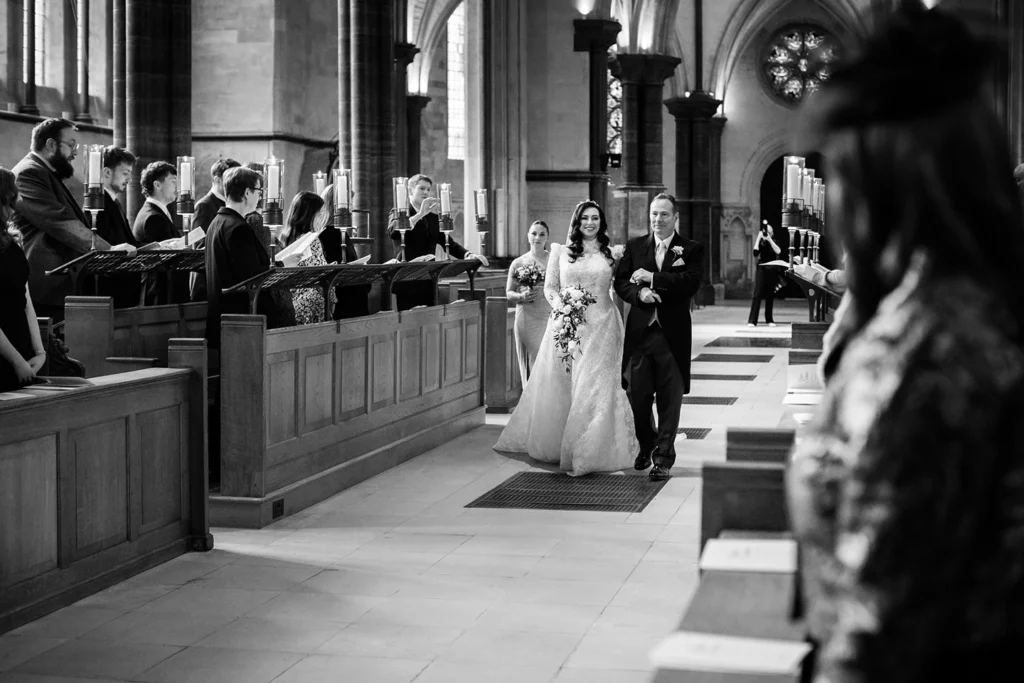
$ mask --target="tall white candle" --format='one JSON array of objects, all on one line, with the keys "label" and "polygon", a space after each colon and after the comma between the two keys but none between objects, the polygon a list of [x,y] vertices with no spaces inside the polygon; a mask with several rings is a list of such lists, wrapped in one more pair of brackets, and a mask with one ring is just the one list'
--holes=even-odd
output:
[{"label": "tall white candle", "polygon": [[192,184],[192,164],[189,162],[183,162],[180,164],[179,177],[179,191],[182,193],[190,193],[193,191]]},{"label": "tall white candle", "polygon": [[267,173],[267,200],[276,200],[280,198],[280,166],[276,165],[269,165],[266,167]]},{"label": "tall white candle", "polygon": [[314,184],[315,192],[319,195],[323,193],[326,187],[326,175],[321,171],[314,174]]},{"label": "tall white candle", "polygon": [[813,170],[808,169],[804,171],[802,186],[802,197],[805,207],[811,208],[812,202]]},{"label": "tall white candle", "polygon": [[395,208],[399,211],[407,211],[408,207],[408,191],[406,187],[406,178],[394,178],[394,200]]},{"label": "tall white candle", "polygon": [[347,174],[342,173],[337,176],[337,185],[335,189],[336,195],[336,206],[340,208],[349,208],[349,202],[350,191],[349,186],[349,178]]},{"label": "tall white candle", "polygon": [[785,199],[789,202],[796,199],[800,196],[800,168],[795,164],[788,164],[786,167],[786,184]]},{"label": "tall white candle", "polygon": [[482,217],[487,217],[487,209],[486,190],[476,190],[476,215]]},{"label": "tall white candle", "polygon": [[441,211],[444,214],[451,214],[451,191],[450,184],[445,183],[441,185],[440,191]]},{"label": "tall white candle", "polygon": [[93,149],[89,151],[87,179],[87,184],[97,184],[101,182],[102,156],[101,150],[97,149]]}]

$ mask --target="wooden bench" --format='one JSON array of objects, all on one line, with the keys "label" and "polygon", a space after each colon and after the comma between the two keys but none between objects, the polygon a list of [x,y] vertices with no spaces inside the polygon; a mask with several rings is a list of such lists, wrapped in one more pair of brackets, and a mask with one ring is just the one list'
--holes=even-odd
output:
[{"label": "wooden bench", "polygon": [[795,441],[795,431],[786,429],[752,429],[728,428],[726,435],[726,462],[758,462],[784,464]]},{"label": "wooden bench", "polygon": [[212,549],[207,505],[206,396],[206,349],[204,340],[172,339],[167,353],[172,369],[149,369],[96,378],[91,385],[69,391],[49,391],[28,387],[13,393],[29,396],[0,402],[0,633],[35,619],[190,550]]},{"label": "wooden bench", "polygon": [[263,315],[228,315],[222,316],[220,429],[221,491],[211,497],[211,514],[215,525],[258,528],[300,510],[484,424],[483,357],[483,305],[473,301],[267,331]]},{"label": "wooden bench", "polygon": [[724,530],[783,532],[789,529],[784,486],[785,467],[782,463],[764,462],[733,462],[715,463],[707,462],[702,465],[702,499],[700,545],[702,550],[708,539],[717,537]]},{"label": "wooden bench", "polygon": [[514,333],[515,308],[509,308],[506,296],[487,297],[485,301],[485,358],[484,362],[485,402],[488,413],[508,413],[515,407],[521,395],[523,387],[519,369],[518,353]]}]

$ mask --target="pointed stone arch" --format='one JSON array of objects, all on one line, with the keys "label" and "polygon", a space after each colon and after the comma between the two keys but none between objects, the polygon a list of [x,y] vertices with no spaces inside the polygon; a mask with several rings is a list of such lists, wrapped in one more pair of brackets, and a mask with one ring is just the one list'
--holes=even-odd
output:
[{"label": "pointed stone arch", "polygon": [[416,55],[408,70],[410,92],[425,93],[428,85],[430,69],[440,44],[440,39],[446,29],[448,18],[464,0],[416,0],[408,5],[408,40],[419,48],[420,52]]}]

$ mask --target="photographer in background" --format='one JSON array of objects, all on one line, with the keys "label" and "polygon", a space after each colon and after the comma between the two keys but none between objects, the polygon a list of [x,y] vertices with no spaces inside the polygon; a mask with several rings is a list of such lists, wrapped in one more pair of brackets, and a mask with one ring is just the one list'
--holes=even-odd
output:
[{"label": "photographer in background", "polygon": [[767,221],[763,221],[760,230],[755,238],[752,251],[757,260],[755,275],[755,282],[751,307],[748,319],[748,326],[753,327],[757,325],[762,299],[765,303],[765,321],[770,327],[774,327],[773,312],[774,296],[779,284],[779,275],[773,267],[766,267],[762,265],[780,258],[781,249],[774,240],[774,231]]}]

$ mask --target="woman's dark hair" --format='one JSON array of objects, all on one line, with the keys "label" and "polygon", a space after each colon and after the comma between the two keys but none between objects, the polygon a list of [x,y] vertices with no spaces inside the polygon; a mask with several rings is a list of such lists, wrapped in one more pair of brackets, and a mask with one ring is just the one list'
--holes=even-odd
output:
[{"label": "woman's dark hair", "polygon": [[840,67],[811,104],[810,125],[819,137],[837,199],[828,228],[837,228],[846,252],[849,287],[854,296],[849,332],[855,333],[873,316],[880,302],[901,283],[915,255],[924,255],[932,273],[966,276],[1004,296],[1021,334],[1024,330],[1024,290],[1017,284],[1024,261],[1024,214],[1010,171],[1012,167],[1005,131],[982,87],[997,51],[992,45],[970,34],[965,24],[938,9],[926,10],[920,3],[908,2],[865,42],[858,56]]},{"label": "woman's dark hair", "polygon": [[600,227],[596,238],[600,246],[601,253],[605,256],[609,263],[614,265],[614,259],[609,247],[610,241],[608,234],[608,225],[605,214],[599,205],[592,200],[584,200],[577,205],[571,217],[568,244],[569,258],[570,262],[574,262],[583,254],[584,248],[583,244],[584,238],[580,230],[583,212],[589,208],[594,208],[599,212]]},{"label": "woman's dark hair", "polygon": [[324,205],[324,200],[314,192],[306,191],[301,191],[292,200],[285,223],[279,238],[285,246],[290,244],[303,235],[311,231],[317,214]]},{"label": "woman's dark hair", "polygon": [[534,220],[530,225],[531,228],[534,225],[540,225],[546,230],[548,235],[550,236],[550,229],[546,222],[542,220]]},{"label": "woman's dark hair", "polygon": [[18,193],[14,172],[0,166],[0,251],[6,248],[14,238],[9,232],[12,222]]}]

